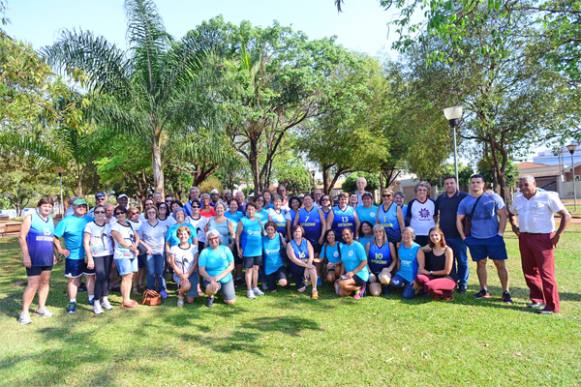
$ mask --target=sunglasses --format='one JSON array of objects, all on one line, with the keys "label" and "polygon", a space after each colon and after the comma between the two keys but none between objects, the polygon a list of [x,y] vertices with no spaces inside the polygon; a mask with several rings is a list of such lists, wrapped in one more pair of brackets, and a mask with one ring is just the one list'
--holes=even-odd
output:
[{"label": "sunglasses", "polygon": [[392,197],[392,194],[383,194],[382,197]]},{"label": "sunglasses", "polygon": [[124,215],[126,214],[122,212],[117,212],[116,211],[115,216]]},{"label": "sunglasses", "polygon": [[137,215],[140,213],[136,212],[132,212],[128,214],[132,216],[133,215]]},{"label": "sunglasses", "polygon": [[103,211],[94,211],[94,214],[104,214],[107,212]]},{"label": "sunglasses", "polygon": [[192,209],[198,209],[201,207],[199,206],[195,205],[197,206],[192,206]]}]

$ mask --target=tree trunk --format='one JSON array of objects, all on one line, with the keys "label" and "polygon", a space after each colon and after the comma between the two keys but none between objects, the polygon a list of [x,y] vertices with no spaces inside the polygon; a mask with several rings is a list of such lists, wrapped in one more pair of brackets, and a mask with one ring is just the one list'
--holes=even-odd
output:
[{"label": "tree trunk", "polygon": [[162,165],[161,148],[161,136],[157,134],[153,136],[152,153],[152,165],[154,185],[154,191],[159,193],[163,196],[165,196],[164,189],[164,174]]},{"label": "tree trunk", "polygon": [[258,162],[258,141],[254,139],[250,139],[250,148],[248,156],[249,161],[254,185],[254,192],[256,195],[263,190],[260,179],[260,174]]},{"label": "tree trunk", "polygon": [[327,165],[322,165],[323,185],[323,190],[325,194],[329,195],[330,193],[330,178],[329,174],[331,166]]}]

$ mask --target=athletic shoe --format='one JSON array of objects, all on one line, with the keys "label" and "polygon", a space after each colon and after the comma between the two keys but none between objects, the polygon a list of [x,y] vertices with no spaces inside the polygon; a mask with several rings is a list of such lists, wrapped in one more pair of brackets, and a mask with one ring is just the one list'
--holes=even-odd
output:
[{"label": "athletic shoe", "polygon": [[49,318],[53,316],[52,312],[51,312],[47,309],[45,308],[41,310],[39,309],[36,310],[36,314],[40,316],[45,318]]},{"label": "athletic shoe", "polygon": [[215,299],[212,295],[211,297],[207,297],[205,305],[209,308],[211,308],[213,305]]},{"label": "athletic shoe", "polygon": [[506,303],[512,303],[513,301],[511,297],[510,292],[506,291],[502,293],[502,301]]},{"label": "athletic shoe", "polygon": [[66,308],[67,313],[72,314],[76,313],[76,309],[77,305],[76,302],[69,302],[69,303]]},{"label": "athletic shoe", "polygon": [[88,299],[88,304],[92,306],[94,305],[95,299],[96,298],[91,298],[93,299]]},{"label": "athletic shoe", "polygon": [[267,291],[268,289],[268,285],[266,283],[262,283],[261,286],[262,291]]},{"label": "athletic shoe", "polygon": [[257,287],[253,289],[252,289],[255,295],[258,296],[262,296],[265,294]]},{"label": "athletic shoe", "polygon": [[19,317],[18,322],[22,325],[27,325],[32,323],[31,317],[30,317],[29,313],[23,312],[21,312]]},{"label": "athletic shoe", "polygon": [[458,284],[457,292],[463,294],[464,292],[465,294],[467,290],[467,286],[464,284],[460,284],[459,286]]},{"label": "athletic shoe", "polygon": [[181,307],[180,308],[184,306],[184,301],[183,297],[178,297],[177,303],[177,307]]},{"label": "athletic shoe", "polygon": [[555,313],[553,310],[541,309],[543,310],[539,310],[538,313],[542,315],[551,315]]},{"label": "athletic shoe", "polygon": [[103,309],[107,310],[111,310],[112,308],[112,307],[107,297],[103,297],[100,303]]},{"label": "athletic shoe", "polygon": [[319,295],[317,290],[313,290],[311,294],[311,299],[316,300],[320,299],[319,298]]},{"label": "athletic shoe", "polygon": [[250,299],[255,299],[256,297],[256,296],[253,290],[247,290],[247,298]]},{"label": "athletic shoe", "polygon": [[540,302],[532,302],[527,304],[527,308],[533,309],[537,309],[540,310],[544,309],[546,305],[544,303]]},{"label": "athletic shoe", "polygon": [[338,282],[335,282],[334,285],[334,289],[336,294],[339,295],[340,291],[340,287]]},{"label": "athletic shoe", "polygon": [[479,292],[474,295],[474,298],[477,299],[487,299],[491,298],[491,296],[487,289],[481,289]]},{"label": "athletic shoe", "polygon": [[100,301],[96,300],[94,300],[93,306],[93,310],[96,315],[102,314],[103,313],[103,309],[102,309]]},{"label": "athletic shoe", "polygon": [[360,291],[359,291],[354,295],[354,299],[358,300],[362,298],[365,294],[366,285],[365,287],[365,285],[361,287]]},{"label": "athletic shoe", "polygon": [[168,295],[166,290],[161,290],[160,293],[160,295],[163,300],[167,299]]}]

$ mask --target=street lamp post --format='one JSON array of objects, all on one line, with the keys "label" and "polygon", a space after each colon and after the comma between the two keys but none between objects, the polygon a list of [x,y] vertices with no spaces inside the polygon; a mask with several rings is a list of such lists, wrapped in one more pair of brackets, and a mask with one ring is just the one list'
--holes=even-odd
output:
[{"label": "street lamp post", "polygon": [[453,132],[454,163],[455,176],[458,187],[460,187],[460,183],[458,179],[458,167],[457,144],[456,129],[459,124],[461,118],[463,113],[463,109],[462,106],[455,106],[449,107],[443,110],[445,116],[448,121]]},{"label": "street lamp post", "polygon": [[572,181],[573,185],[574,203],[574,211],[576,211],[576,193],[575,176],[575,172],[574,157],[573,156],[576,150],[577,146],[577,145],[572,143],[566,146],[570,154],[571,158],[571,165]]}]

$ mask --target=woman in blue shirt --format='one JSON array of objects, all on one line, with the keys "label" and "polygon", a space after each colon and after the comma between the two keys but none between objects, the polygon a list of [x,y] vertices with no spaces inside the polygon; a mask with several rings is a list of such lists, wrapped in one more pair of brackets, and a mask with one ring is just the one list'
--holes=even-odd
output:
[{"label": "woman in blue shirt", "polygon": [[225,304],[232,305],[235,303],[235,294],[234,281],[231,273],[234,268],[234,258],[230,249],[225,246],[220,244],[220,234],[216,230],[212,229],[206,233],[206,239],[209,245],[201,252],[198,262],[199,272],[203,279],[202,285],[205,293],[208,297],[206,301],[206,306],[211,307],[214,302],[214,297],[217,292],[221,292]]},{"label": "woman in blue shirt", "polygon": [[317,272],[314,263],[314,252],[313,247],[309,241],[304,236],[304,229],[299,225],[294,228],[293,235],[293,239],[287,245],[287,253],[290,263],[290,269],[296,284],[297,290],[302,293],[306,291],[306,286],[305,281],[309,281],[312,286],[311,298],[315,300],[318,299],[317,282]]},{"label": "woman in blue shirt", "polygon": [[403,288],[402,298],[409,299],[415,297],[415,292],[414,285],[418,270],[418,258],[423,259],[424,254],[419,244],[414,242],[415,234],[414,230],[410,227],[405,227],[402,233],[402,242],[398,245],[399,269],[391,281],[391,285],[397,288]]},{"label": "woman in blue shirt", "polygon": [[339,296],[343,297],[351,295],[355,292],[354,299],[360,299],[365,294],[366,284],[369,279],[369,271],[367,265],[367,258],[364,247],[358,242],[353,239],[353,231],[349,228],[345,228],[341,231],[344,243],[341,244],[341,261],[343,264],[343,271],[345,272],[340,278],[338,283],[339,287]]},{"label": "woman in blue shirt", "polygon": [[260,221],[256,216],[257,208],[254,203],[248,203],[246,208],[247,216],[241,219],[238,225],[236,241],[239,255],[243,260],[243,265],[246,270],[245,277],[247,288],[247,298],[252,299],[265,294],[258,288],[258,279],[259,269],[262,264],[262,225]]},{"label": "woman in blue shirt", "polygon": [[326,264],[326,281],[331,284],[334,284],[338,277],[341,270],[341,254],[340,245],[335,235],[336,235],[334,230],[331,229],[326,231],[324,238],[325,242],[321,250],[321,258]]},{"label": "woman in blue shirt", "polygon": [[359,228],[359,236],[357,240],[360,244],[361,243],[363,247],[366,247],[369,243],[373,241],[374,237],[373,228],[373,224],[367,221],[362,221]]},{"label": "woman in blue shirt", "polygon": [[285,238],[287,235],[287,230],[290,222],[287,218],[287,211],[282,208],[282,200],[279,195],[275,195],[273,203],[273,207],[268,210],[269,215],[268,218],[270,222],[274,222],[276,224],[277,232],[282,234]]},{"label": "woman in blue shirt", "polygon": [[286,247],[287,243],[278,231],[275,222],[268,221],[265,227],[267,235],[263,237],[263,246],[264,268],[268,290],[271,291],[276,291],[276,286],[286,287],[288,283],[282,253]]},{"label": "woman in blue shirt", "polygon": [[38,306],[36,313],[43,317],[51,317],[53,314],[46,309],[46,302],[49,291],[49,283],[54,261],[54,248],[53,244],[54,232],[54,224],[52,219],[53,203],[52,199],[45,197],[39,200],[36,211],[24,218],[22,223],[19,241],[23,257],[22,262],[26,269],[28,280],[23,296],[22,308],[19,319],[20,324],[24,325],[32,323],[30,316],[29,309],[35,295],[38,294]]},{"label": "woman in blue shirt", "polygon": [[379,296],[380,294],[387,295],[388,286],[391,281],[392,273],[397,260],[397,255],[395,247],[388,239],[387,235],[383,226],[377,223],[373,228],[374,238],[366,247],[370,272],[369,287],[369,291],[372,296]]}]

